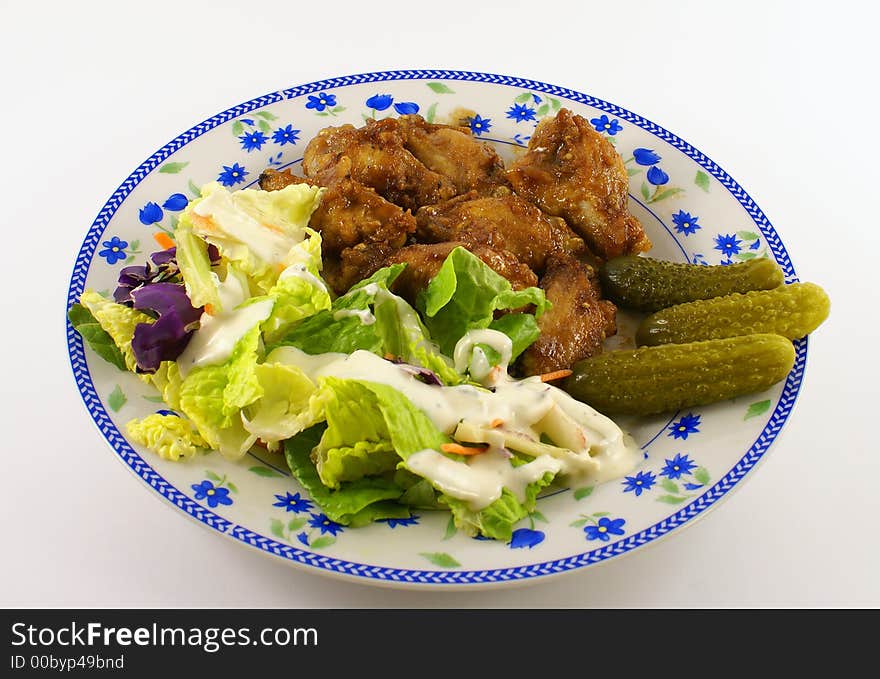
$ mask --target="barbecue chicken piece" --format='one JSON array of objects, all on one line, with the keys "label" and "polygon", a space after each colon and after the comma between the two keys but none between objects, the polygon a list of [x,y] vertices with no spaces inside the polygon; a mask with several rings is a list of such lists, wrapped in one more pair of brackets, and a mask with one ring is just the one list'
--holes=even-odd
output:
[{"label": "barbecue chicken piece", "polygon": [[604,259],[649,250],[651,244],[638,220],[628,213],[628,176],[623,162],[612,144],[594,129],[587,120],[563,107],[555,117],[542,119],[531,138],[527,153],[513,163],[507,173],[507,177],[519,195],[533,202],[548,214],[563,217],[576,232],[583,237],[591,250]]},{"label": "barbecue chicken piece", "polygon": [[405,209],[414,210],[423,205],[431,204],[453,197],[458,192],[450,179],[429,169],[405,148],[403,129],[396,119],[389,118],[377,121],[368,121],[361,129],[348,125],[324,128],[309,142],[304,152],[303,169],[306,176],[325,186],[347,177],[373,188],[381,196]]},{"label": "barbecue chicken piece", "polygon": [[376,271],[386,265],[386,259],[398,249],[384,243],[360,243],[352,247],[346,248],[337,256],[324,258],[321,275],[337,295],[341,295],[348,291],[352,286],[371,275]]},{"label": "barbecue chicken piece", "polygon": [[282,171],[277,171],[268,167],[260,175],[258,182],[261,189],[267,191],[273,191],[282,189],[289,185],[305,183],[314,186],[318,186],[318,183],[306,178],[295,175],[289,168]]},{"label": "barbecue chicken piece", "polygon": [[428,123],[420,115],[406,115],[397,119],[403,131],[405,148],[430,170],[448,178],[455,187],[456,193],[461,194],[473,190],[488,195],[500,187],[508,186],[503,162],[491,146],[474,138],[468,127],[455,127]]},{"label": "barbecue chicken piece", "polygon": [[549,257],[546,274],[541,278],[540,285],[553,307],[537,320],[541,335],[521,356],[518,363],[519,371],[525,375],[535,375],[569,368],[577,361],[601,353],[603,340],[616,332],[616,307],[612,302],[601,299],[599,283],[595,269],[570,256]]},{"label": "barbecue chicken piece", "polygon": [[475,191],[436,205],[422,207],[416,214],[418,239],[431,242],[460,241],[471,247],[481,246],[508,251],[533,270],[540,273],[544,270],[548,256],[556,254],[580,254],[586,249],[583,240],[569,228],[562,218],[546,216],[539,208],[513,193],[505,190],[503,195],[492,197],[478,197]]}]

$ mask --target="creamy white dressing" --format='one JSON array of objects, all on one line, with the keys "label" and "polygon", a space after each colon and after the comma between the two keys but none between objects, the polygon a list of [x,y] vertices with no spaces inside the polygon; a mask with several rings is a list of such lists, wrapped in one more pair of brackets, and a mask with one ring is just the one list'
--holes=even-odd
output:
[{"label": "creamy white dressing", "polygon": [[217,311],[228,311],[233,309],[244,302],[250,295],[247,280],[245,276],[233,268],[229,268],[225,279],[221,282],[217,274],[212,271],[210,275],[217,285],[217,291],[220,304],[220,309]]},{"label": "creamy white dressing", "polygon": [[323,281],[310,272],[305,264],[297,262],[284,269],[279,275],[278,281],[294,277],[305,280],[315,287],[325,292],[329,291]]},{"label": "creamy white dressing", "polygon": [[274,225],[264,223],[236,205],[233,194],[226,191],[216,191],[207,195],[193,207],[193,212],[208,221],[208,226],[200,224],[199,220],[194,220],[194,231],[201,236],[220,236],[233,239],[246,245],[261,259],[270,264],[279,264],[283,262],[293,246],[302,240]]},{"label": "creamy white dressing", "polygon": [[[467,500],[472,507],[489,505],[496,492],[496,485],[486,480],[488,471],[468,471],[481,457],[488,466],[490,461],[500,469],[515,470],[503,453],[505,447],[530,455],[561,474],[587,481],[599,481],[622,476],[638,464],[641,455],[632,441],[609,419],[555,387],[542,382],[536,377],[518,380],[509,377],[502,365],[502,376],[492,375],[495,384],[493,390],[466,385],[440,386],[425,384],[406,370],[370,352],[360,350],[349,354],[329,354],[311,356],[293,347],[282,347],[272,352],[269,360],[295,365],[315,381],[328,376],[385,384],[402,393],[443,432],[449,435],[465,430],[479,433],[478,440],[491,444],[490,450],[466,462],[456,462],[436,451],[416,457],[417,471],[411,467],[412,455],[406,466],[438,487],[454,488],[458,482],[465,497],[446,490],[451,495]],[[491,340],[495,345],[498,337],[474,335],[467,342]],[[539,439],[543,432],[560,447],[544,445]],[[515,472],[521,476],[506,477],[502,484],[515,483],[528,472]]]},{"label": "creamy white dressing", "polygon": [[376,319],[372,312],[368,309],[341,309],[333,313],[333,318],[338,321],[347,317],[357,317],[363,325],[371,325],[375,323]]},{"label": "creamy white dressing", "polygon": [[279,346],[267,355],[265,363],[280,363],[295,366],[314,381],[316,375],[324,366],[346,358],[347,354],[336,352],[330,352],[313,355],[307,354],[294,346]]},{"label": "creamy white dressing", "polygon": [[[236,344],[255,326],[268,318],[272,311],[274,304],[273,299],[267,299],[236,308],[224,301],[224,311],[213,316],[206,312],[202,314],[199,329],[194,333],[182,354],[178,357],[177,362],[182,377],[186,377],[193,368],[206,365],[217,365],[226,361],[232,353]],[[225,283],[234,277],[228,275],[226,280],[219,288],[223,290]],[[227,299],[234,302],[234,297],[230,294]]]},{"label": "creamy white dressing", "polygon": [[458,462],[432,449],[425,449],[412,454],[407,458],[406,465],[409,470],[416,474],[430,479],[437,489],[451,496],[466,501],[472,510],[479,511],[501,497],[503,487],[509,489],[520,502],[526,500],[526,486],[541,479],[546,472],[558,473],[562,463],[546,454],[538,457],[526,464],[515,467],[511,465],[509,457],[500,450],[491,450],[472,457],[466,462]]},{"label": "creamy white dressing", "polygon": [[[508,335],[497,330],[485,329],[471,329],[455,345],[453,359],[456,371],[463,373],[467,370],[474,379],[486,383],[487,379],[491,377],[497,378],[501,372],[506,373],[506,367],[512,358],[512,341]],[[483,350],[476,344],[484,344],[492,348],[502,356],[498,366],[492,366]],[[493,375],[493,367],[498,368]]]}]

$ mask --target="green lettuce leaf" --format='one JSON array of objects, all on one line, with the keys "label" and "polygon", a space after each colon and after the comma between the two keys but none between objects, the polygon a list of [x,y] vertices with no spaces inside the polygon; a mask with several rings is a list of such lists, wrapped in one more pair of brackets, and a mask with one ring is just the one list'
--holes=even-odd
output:
[{"label": "green lettuce leaf", "polygon": [[439,431],[430,419],[413,405],[403,394],[390,387],[359,380],[326,377],[320,380],[321,401],[328,426],[314,451],[316,467],[322,482],[327,487],[336,488],[344,481],[394,470],[400,461],[416,451],[426,448],[437,448],[450,440]]},{"label": "green lettuce leaf", "polygon": [[90,348],[102,358],[122,370],[127,370],[125,358],[109,334],[105,331],[87,308],[78,303],[71,306],[68,312],[68,319],[75,330],[79,333]]},{"label": "green lettuce leaf", "polygon": [[423,479],[419,478],[417,482],[407,488],[404,493],[397,502],[416,508],[431,509],[441,509],[445,508],[438,500],[438,493],[427,479]]},{"label": "green lettuce leaf", "polygon": [[[512,352],[511,363],[540,336],[540,331],[534,315],[525,313],[508,313],[490,323],[489,328],[502,332],[512,339]],[[497,366],[497,362],[492,364]]]},{"label": "green lettuce leaf", "polygon": [[324,189],[304,184],[291,185],[280,190],[271,192],[249,189],[230,192],[216,181],[201,187],[201,198],[191,201],[180,218],[192,227],[193,233],[218,248],[223,258],[246,274],[252,287],[263,293],[268,293],[277,280],[279,272],[297,260],[289,256],[295,245],[308,238],[307,225],[311,214],[318,204]]},{"label": "green lettuce leaf", "polygon": [[180,388],[183,380],[177,363],[173,361],[163,361],[155,373],[140,376],[144,377],[159,390],[166,405],[173,410],[180,410]]},{"label": "green lettuce leaf", "polygon": [[320,312],[300,323],[280,341],[279,345],[294,346],[311,355],[330,352],[349,353],[361,349],[382,355],[383,337],[374,327],[375,323],[365,323],[361,316],[344,313],[351,311],[360,311],[369,312],[380,289],[386,289],[406,266],[401,264],[381,269],[372,276],[353,286],[349,292],[334,301],[330,309]]},{"label": "green lettuce leaf", "polygon": [[288,276],[280,278],[269,291],[268,296],[273,298],[275,302],[272,313],[262,325],[265,340],[267,344],[273,344],[283,337],[294,325],[303,320],[331,307],[330,295],[322,280],[314,273],[307,271],[308,276]]},{"label": "green lettuce leaf", "polygon": [[136,359],[131,348],[131,342],[136,326],[141,323],[153,323],[155,319],[141,312],[117,303],[106,298],[94,291],[87,290],[80,296],[80,303],[92,316],[110,337],[123,355],[125,365],[130,371],[135,372],[136,364]]},{"label": "green lettuce leaf", "polygon": [[[510,283],[478,258],[463,247],[456,247],[447,257],[437,274],[417,298],[417,307],[422,313],[431,336],[438,343],[444,354],[451,355],[458,340],[470,329],[490,327],[496,310],[515,309],[532,304],[536,307],[536,315],[540,316],[550,305],[540,288],[532,287],[517,291],[512,290]],[[518,338],[520,345],[525,336],[521,331]]]},{"label": "green lettuce leaf", "polygon": [[395,451],[404,460],[413,453],[428,448],[439,450],[441,445],[450,441],[422,411],[418,409],[400,392],[389,386],[366,381],[326,377],[321,380],[320,389],[332,391],[336,399],[335,403],[330,402],[324,407],[329,425],[321,444],[335,446],[352,445],[361,440],[390,440]]},{"label": "green lettuce leaf", "polygon": [[179,400],[180,409],[190,418],[211,448],[218,449],[226,456],[235,459],[241,457],[250,447],[257,437],[244,429],[240,415],[241,409],[257,401],[262,395],[262,388],[256,374],[257,352],[260,341],[259,327],[255,326],[241,338],[224,364],[201,366],[192,369],[180,385]]},{"label": "green lettuce leaf", "polygon": [[511,539],[514,525],[534,510],[537,496],[542,489],[551,483],[555,475],[548,472],[539,480],[527,486],[525,492],[526,496],[525,501],[521,503],[512,492],[504,488],[501,496],[494,502],[481,510],[476,512],[469,508],[467,502],[444,494],[440,495],[439,502],[448,506],[454,517],[455,525],[468,535],[481,535],[506,542]]},{"label": "green lettuce leaf", "polygon": [[402,298],[390,292],[388,288],[406,265],[399,264],[381,269],[369,278],[353,286],[349,292],[335,300],[330,309],[318,313],[299,324],[281,340],[280,344],[294,346],[309,354],[319,354],[329,352],[351,353],[360,349],[382,356],[391,355],[405,362],[431,370],[446,384],[459,384],[464,378],[456,372],[449,359],[440,354],[438,347],[431,340],[427,330],[414,309]]},{"label": "green lettuce leaf", "polygon": [[294,366],[271,362],[255,365],[254,371],[260,387],[261,395],[255,402],[248,406],[243,422],[245,429],[269,444],[292,437],[318,420],[310,406],[310,401],[316,390],[316,385],[300,370]]},{"label": "green lettuce leaf", "polygon": [[456,372],[451,361],[440,353],[439,349],[431,340],[427,329],[420,319],[418,314],[403,298],[386,291],[376,302],[373,310],[376,320],[376,331],[382,338],[382,355],[391,355],[407,363],[425,368],[435,373],[445,385],[453,385],[461,383],[464,378]]},{"label": "green lettuce leaf", "polygon": [[126,430],[130,438],[134,442],[144,446],[166,460],[176,461],[182,458],[191,458],[201,449],[207,448],[208,444],[188,420],[174,415],[163,415],[158,413],[150,415],[145,418],[132,420],[126,424]]},{"label": "green lettuce leaf", "polygon": [[311,459],[311,452],[323,435],[326,425],[318,424],[285,441],[285,455],[292,473],[313,500],[330,520],[346,525],[361,525],[380,518],[405,518],[410,512],[396,503],[388,502],[401,496],[403,490],[394,482],[382,477],[367,477],[341,484],[338,490],[329,489],[323,484]]},{"label": "green lettuce leaf", "polygon": [[331,484],[324,484],[334,488],[339,488],[340,482],[356,480],[365,476],[375,476],[388,471],[394,470],[400,459],[390,442],[385,440],[376,442],[366,441],[360,441],[353,445],[333,448],[319,448],[319,454],[316,464],[321,480],[328,479],[332,480]]},{"label": "green lettuce leaf", "polygon": [[193,306],[197,308],[207,305],[211,305],[216,313],[223,310],[218,289],[218,279],[212,271],[207,242],[193,233],[193,227],[190,213],[184,212],[179,220],[174,234],[176,245],[176,260],[185,285],[186,292]]},{"label": "green lettuce leaf", "polygon": [[381,268],[367,278],[353,285],[346,294],[339,298],[339,308],[364,308],[365,304],[362,300],[367,299],[371,299],[376,294],[370,288],[371,284],[375,283],[388,288],[392,285],[405,268],[406,264],[400,263]]}]

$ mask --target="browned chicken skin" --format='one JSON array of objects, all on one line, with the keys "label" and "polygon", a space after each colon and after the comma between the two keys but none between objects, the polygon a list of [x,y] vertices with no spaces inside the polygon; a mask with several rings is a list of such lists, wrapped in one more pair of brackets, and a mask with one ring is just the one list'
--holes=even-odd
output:
[{"label": "browned chicken skin", "polygon": [[[465,244],[458,242],[445,242],[434,244],[419,244],[407,246],[392,253],[382,265],[401,263],[408,264],[393,285],[393,290],[413,304],[417,296],[437,273],[448,255],[454,248]],[[478,246],[467,248],[497,273],[507,279],[515,290],[526,288],[537,284],[537,278],[531,270],[510,253],[505,251],[497,251],[484,246]]]},{"label": "browned chicken skin", "polygon": [[549,258],[546,272],[539,283],[553,307],[537,320],[541,335],[520,357],[518,367],[523,375],[534,375],[569,368],[576,362],[601,352],[603,340],[616,332],[616,307],[612,302],[602,299],[595,269],[572,257],[562,256]]},{"label": "browned chicken skin", "polygon": [[273,191],[282,189],[289,185],[305,183],[314,186],[318,186],[318,182],[293,174],[291,170],[287,169],[279,171],[269,168],[261,172],[258,182],[261,189],[267,191]]},{"label": "browned chicken skin", "polygon": [[475,191],[439,204],[422,207],[416,214],[418,239],[432,242],[459,241],[470,247],[481,246],[508,251],[536,272],[543,272],[548,256],[555,254],[580,254],[585,248],[583,240],[569,228],[563,219],[546,215],[538,208],[515,194],[505,191],[503,195],[479,198]]},{"label": "browned chicken skin", "polygon": [[602,298],[595,269],[604,258],[647,250],[651,245],[638,221],[628,213],[628,178],[622,162],[612,145],[584,119],[563,108],[555,117],[542,120],[533,134],[528,151],[505,173],[502,161],[488,145],[473,138],[466,128],[429,124],[417,114],[369,122],[362,129],[347,125],[325,128],[306,147],[303,163],[306,178],[267,169],[260,177],[261,188],[272,191],[300,181],[327,188],[309,224],[323,235],[324,277],[338,295],[382,267],[398,263],[408,264],[392,288],[413,304],[455,247],[465,246],[518,289],[540,284],[553,307],[537,320],[542,335],[520,358],[515,369],[525,376],[568,368],[579,360],[601,352],[603,340],[615,332],[616,306]]},{"label": "browned chicken skin", "polygon": [[376,190],[379,195],[404,209],[415,210],[422,205],[433,204],[456,195],[456,188],[450,179],[430,170],[405,148],[403,129],[396,119],[388,118],[378,121],[370,121],[359,129],[351,125],[323,128],[308,144],[304,152],[303,169],[306,176],[325,186],[344,178],[349,177]]},{"label": "browned chicken skin", "polygon": [[530,140],[528,152],[512,164],[507,175],[516,192],[551,215],[563,217],[573,229],[585,239],[589,247],[603,259],[644,251],[650,248],[651,244],[638,220],[628,213],[628,177],[623,162],[611,143],[595,130],[586,119],[563,107],[554,118],[545,118],[538,125]]},{"label": "browned chicken skin", "polygon": [[491,146],[474,138],[468,127],[455,127],[428,123],[419,115],[406,115],[398,119],[403,131],[405,147],[430,170],[450,179],[459,195],[475,189],[482,194],[491,194],[495,189],[508,185],[503,162]]},{"label": "browned chicken skin", "polygon": [[361,243],[342,250],[338,257],[325,258],[322,275],[337,295],[344,294],[356,283],[371,275],[376,271],[386,265],[386,261],[398,248],[382,243]]}]

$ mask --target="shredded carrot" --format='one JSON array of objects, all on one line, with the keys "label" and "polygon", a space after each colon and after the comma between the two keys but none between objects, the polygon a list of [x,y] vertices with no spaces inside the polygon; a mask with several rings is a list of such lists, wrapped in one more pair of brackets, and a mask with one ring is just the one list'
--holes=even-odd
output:
[{"label": "shredded carrot", "polygon": [[160,231],[153,234],[153,238],[160,247],[167,250],[176,246],[175,242],[171,239],[169,235],[164,232]]},{"label": "shredded carrot", "polygon": [[215,315],[215,310],[212,304],[208,303],[203,306],[205,307],[204,308],[205,312],[212,316]]},{"label": "shredded carrot", "polygon": [[218,230],[211,219],[198,214],[196,212],[192,212],[189,216],[195,226],[203,230],[215,232]]},{"label": "shredded carrot", "polygon": [[383,357],[387,360],[392,361],[396,359],[396,358],[393,354],[389,353],[386,352]]},{"label": "shredded carrot", "polygon": [[564,378],[569,376],[572,374],[572,370],[568,369],[559,370],[543,374],[539,376],[542,382],[547,382],[556,380]]},{"label": "shredded carrot", "polygon": [[285,231],[280,227],[270,224],[261,222],[261,226],[269,230],[278,234],[284,235]]},{"label": "shredded carrot", "polygon": [[497,419],[492,420],[490,424],[491,428],[497,428],[503,425],[504,424],[504,420],[500,418],[495,418]]},{"label": "shredded carrot", "polygon": [[468,446],[464,446],[456,443],[446,443],[441,445],[440,448],[442,452],[469,456],[472,455],[476,455],[487,451],[489,446],[476,446],[472,447]]}]

